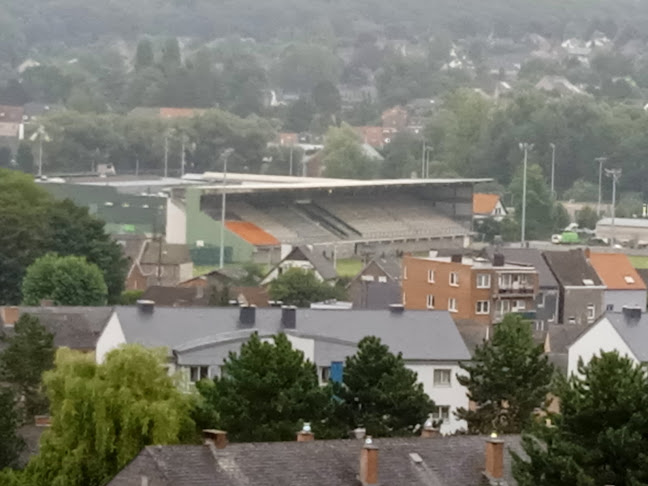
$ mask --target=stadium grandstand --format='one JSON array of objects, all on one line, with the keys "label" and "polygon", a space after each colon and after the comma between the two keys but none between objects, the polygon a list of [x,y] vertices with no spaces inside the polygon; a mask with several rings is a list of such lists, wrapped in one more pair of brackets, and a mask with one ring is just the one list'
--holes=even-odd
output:
[{"label": "stadium grandstand", "polygon": [[[390,248],[405,251],[428,250],[432,243],[436,246],[466,246],[471,235],[473,185],[488,179],[428,179],[376,180],[368,181],[310,178],[267,177],[264,181],[260,176],[228,175],[227,185],[205,185],[192,189],[200,192],[200,210],[215,222],[220,222],[222,195],[226,191],[226,228],[231,232],[240,232],[243,239],[251,243],[250,235],[259,235],[265,244],[275,239],[283,245],[310,245],[326,251],[336,251],[338,258]],[[210,173],[211,179],[218,179],[219,174]]]}]

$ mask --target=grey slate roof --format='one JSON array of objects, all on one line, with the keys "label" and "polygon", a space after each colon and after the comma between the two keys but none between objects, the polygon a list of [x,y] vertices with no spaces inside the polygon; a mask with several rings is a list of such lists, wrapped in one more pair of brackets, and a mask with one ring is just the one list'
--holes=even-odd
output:
[{"label": "grey slate roof", "polygon": [[239,323],[240,309],[227,307],[215,308],[184,308],[156,307],[152,314],[143,313],[136,307],[117,307],[116,312],[127,341],[141,344],[147,347],[165,347],[171,350],[189,345],[193,347],[231,339],[245,339],[256,330],[262,337],[282,332],[299,336],[307,336],[356,344],[365,336],[378,336],[394,352],[402,352],[405,360],[470,360],[470,355],[448,311],[405,311],[399,314],[384,310],[326,310],[296,309],[296,329],[283,329],[281,322],[282,309],[276,308],[257,308],[254,327],[241,327]]},{"label": "grey slate roof", "polygon": [[[54,335],[54,346],[59,347],[68,347],[72,349],[85,350],[95,349],[97,341],[114,310],[110,307],[63,307],[20,307],[20,315],[27,313],[39,318],[40,322],[48,331]],[[13,327],[5,327],[3,322],[2,332],[10,337],[14,332]]]},{"label": "grey slate roof", "polygon": [[324,280],[332,280],[337,278],[337,272],[332,262],[325,257],[324,255],[317,251],[312,251],[306,246],[300,246],[293,249],[282,261],[289,261],[295,259],[304,259],[309,261],[317,272],[321,275]]},{"label": "grey slate roof", "polygon": [[602,286],[603,284],[596,272],[586,259],[583,250],[579,249],[574,249],[566,251],[545,251],[543,254],[547,262],[553,273],[562,286],[586,286],[582,280],[586,279],[592,280],[594,286]]},{"label": "grey slate roof", "polygon": [[362,290],[367,292],[365,296],[366,309],[375,310],[387,310],[391,304],[397,304],[402,302],[402,290],[399,282],[392,281],[384,283],[376,282],[366,282],[366,286]]},{"label": "grey slate roof", "polygon": [[648,269],[636,269],[642,279],[646,285],[647,287],[648,285]]},{"label": "grey slate roof", "polygon": [[[531,248],[501,248],[498,252],[504,255],[506,262],[533,266],[536,270],[539,276],[539,284],[540,288],[553,289],[558,289],[558,283],[547,263],[544,259],[540,250]],[[491,259],[495,251],[489,248],[488,254]]]},{"label": "grey slate roof", "polygon": [[625,342],[630,348],[639,361],[644,362],[648,362],[648,314],[643,311],[640,320],[633,320],[629,319],[621,312],[609,312],[603,317],[608,319]]},{"label": "grey slate roof", "polygon": [[[230,444],[225,449],[211,449],[207,446],[148,446],[110,482],[107,486],[140,486],[143,474],[159,486],[248,486],[252,485],[303,486],[358,486],[359,458],[363,442],[358,440],[340,440],[322,441],[316,440],[311,442],[287,442]],[[485,463],[485,438],[481,436],[453,436],[455,437],[378,439],[373,442],[378,448],[378,481],[381,486],[477,486],[488,484],[483,474]],[[516,484],[511,475],[511,459],[509,451],[521,452],[519,436],[504,436],[505,448],[504,460],[505,482],[499,484],[512,486]],[[422,462],[416,463],[410,454],[418,454]]]},{"label": "grey slate roof", "polygon": [[385,257],[377,257],[372,260],[391,278],[395,280],[400,280],[402,273],[402,259],[396,256],[389,256]]}]

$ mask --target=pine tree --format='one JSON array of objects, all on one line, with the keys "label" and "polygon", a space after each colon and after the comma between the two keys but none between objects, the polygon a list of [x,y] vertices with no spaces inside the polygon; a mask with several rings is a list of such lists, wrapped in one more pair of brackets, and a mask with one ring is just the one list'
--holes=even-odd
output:
[{"label": "pine tree", "polygon": [[337,415],[348,431],[357,427],[365,427],[369,435],[386,437],[411,435],[416,425],[421,424],[434,409],[434,403],[423,390],[423,385],[418,382],[417,374],[406,367],[401,353],[395,354],[390,352],[388,346],[382,344],[379,338],[370,336],[363,339],[358,346],[358,352],[346,359],[342,384],[334,383],[332,387],[335,395],[340,400]]},{"label": "pine tree", "polygon": [[543,355],[543,348],[534,343],[530,324],[517,315],[509,314],[495,329],[493,339],[483,344],[476,349],[472,362],[460,365],[467,374],[456,375],[459,383],[468,388],[469,399],[476,403],[476,410],[461,409],[457,410],[457,417],[468,422],[469,433],[490,433],[494,431],[502,433],[518,433],[530,423],[533,410],[542,405],[547,395],[553,374],[553,367]]},{"label": "pine tree", "polygon": [[54,353],[53,336],[40,323],[39,319],[28,314],[23,314],[15,324],[14,335],[6,340],[8,344],[6,348],[0,355],[0,379],[14,388],[23,399],[27,417],[47,412],[47,400],[42,390],[42,374],[53,367]]},{"label": "pine tree", "polygon": [[[17,433],[19,422],[15,396],[11,389],[7,388],[0,388],[0,470],[6,467],[17,467],[19,456],[24,447],[24,443],[21,437]],[[0,484],[4,484],[1,480]]]},{"label": "pine tree", "polygon": [[577,375],[559,380],[554,391],[560,402],[561,413],[550,413],[547,420],[536,424],[531,433],[523,438],[523,446],[526,457],[514,454],[514,475],[519,486],[639,486],[648,484],[648,380],[644,367],[614,352],[595,357],[586,366],[580,361]]},{"label": "pine tree", "polygon": [[330,402],[326,388],[319,387],[315,366],[305,359],[302,352],[293,349],[289,340],[283,333],[274,337],[274,342],[263,342],[255,332],[241,348],[239,354],[231,353],[223,366],[222,377],[217,377],[212,382],[204,381],[197,384],[203,400],[199,415],[218,422],[198,424],[211,428],[217,426],[227,431],[232,441],[270,441],[293,440],[303,421],[313,422],[313,431],[321,438],[319,422],[324,416]]}]

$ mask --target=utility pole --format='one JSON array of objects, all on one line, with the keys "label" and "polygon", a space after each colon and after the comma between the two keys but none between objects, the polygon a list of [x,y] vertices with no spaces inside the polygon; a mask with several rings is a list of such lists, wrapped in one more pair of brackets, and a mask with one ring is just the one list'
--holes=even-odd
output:
[{"label": "utility pole", "polygon": [[181,142],[181,178],[184,177],[185,173],[186,156],[185,155],[186,135],[182,133]]},{"label": "utility pole", "polygon": [[223,177],[223,185],[221,207],[221,217],[220,240],[220,251],[219,268],[223,269],[224,265],[224,243],[225,227],[226,205],[226,195],[227,173],[227,163],[230,156],[233,153],[234,149],[228,147],[221,156],[224,162]]},{"label": "utility pole", "polygon": [[612,198],[611,221],[611,226],[612,228],[610,242],[610,246],[614,246],[615,224],[615,217],[616,195],[616,186],[620,178],[622,173],[622,169],[606,169],[605,171],[607,176],[612,178]]},{"label": "utility pole", "polygon": [[167,178],[168,174],[168,156],[169,148],[168,139],[169,135],[168,131],[165,131],[164,138],[164,178]]},{"label": "utility pole", "polygon": [[293,174],[293,144],[290,145],[289,165],[289,175],[292,176]]},{"label": "utility pole", "polygon": [[421,171],[421,178],[424,178],[425,176],[425,171],[426,151],[426,144],[425,140],[423,140],[422,151],[422,159],[421,164],[422,162]]},{"label": "utility pole", "polygon": [[526,240],[526,205],[527,183],[528,151],[533,149],[533,144],[528,143],[524,142],[519,144],[520,149],[524,152],[523,167],[523,185],[522,204],[521,227],[521,246],[524,247]]},{"label": "utility pole", "polygon": [[555,187],[554,183],[555,181],[555,173],[556,151],[556,146],[554,143],[550,143],[550,145],[552,149],[552,155],[551,176],[551,191],[552,197],[556,198]]},{"label": "utility pole", "polygon": [[138,176],[139,174],[139,157],[140,156],[136,155],[135,168],[135,175]]},{"label": "utility pole", "polygon": [[426,157],[425,174],[425,178],[429,178],[429,174],[430,154],[434,151],[433,147],[427,146],[425,147]]},{"label": "utility pole", "polygon": [[603,164],[607,161],[607,157],[599,157],[594,160],[599,163],[599,174],[598,193],[597,214],[600,218],[601,213],[602,191],[602,184]]}]

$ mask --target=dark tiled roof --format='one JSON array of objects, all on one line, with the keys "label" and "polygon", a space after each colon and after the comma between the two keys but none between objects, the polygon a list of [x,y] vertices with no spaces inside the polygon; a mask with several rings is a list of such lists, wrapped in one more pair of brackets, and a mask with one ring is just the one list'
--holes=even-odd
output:
[{"label": "dark tiled roof", "polygon": [[591,280],[594,286],[601,286],[603,285],[597,273],[589,263],[585,257],[583,250],[579,249],[564,251],[548,251],[544,252],[544,256],[553,273],[562,286],[587,286],[583,280]]},{"label": "dark tiled roof", "polygon": [[648,286],[648,269],[637,269],[637,271],[640,276],[646,285]]},{"label": "dark tiled roof", "polygon": [[[321,275],[324,280],[332,280],[337,278],[337,272],[332,262],[319,252],[315,251],[311,251],[307,246],[301,246],[295,249],[302,253],[305,258],[311,263],[317,272]],[[290,254],[286,259],[290,260]]]},{"label": "dark tiled roof", "polygon": [[378,257],[373,260],[389,277],[395,280],[400,280],[402,272],[402,259],[396,256],[392,256],[390,257]]},{"label": "dark tiled roof", "polygon": [[[142,475],[158,479],[159,486],[248,486],[252,485],[321,486],[357,486],[360,454],[363,442],[355,440],[315,441],[309,442],[286,442],[231,444],[223,449],[211,449],[207,446],[148,446],[110,482],[107,486],[140,486]],[[399,439],[378,439],[373,442],[378,448],[378,481],[381,486],[476,486],[484,484],[485,438],[480,436],[457,436],[426,439],[417,438]],[[504,440],[506,449],[504,468],[506,485],[512,486],[516,484],[512,478],[510,450],[521,452],[519,436],[505,436]]]},{"label": "dark tiled roof", "polygon": [[548,330],[550,351],[552,353],[568,353],[568,347],[585,331],[589,324],[580,324],[582,325],[568,324],[564,325],[556,324],[554,325],[550,325]]},{"label": "dark tiled roof", "polygon": [[197,305],[203,306],[208,305],[211,289],[202,287],[179,287],[149,286],[142,295],[141,299],[154,301],[156,305],[163,306],[179,307]]},{"label": "dark tiled roof", "polygon": [[391,304],[398,304],[402,303],[402,290],[399,282],[389,282],[385,283],[375,282],[366,282],[366,285],[363,289],[366,293],[365,297],[366,309],[379,310],[383,309],[384,310],[388,309]]},{"label": "dark tiled roof", "polygon": [[642,312],[641,316],[638,320],[630,319],[622,312],[608,312],[605,316],[612,324],[620,336],[632,351],[638,360],[644,363],[648,362],[648,313]]},{"label": "dark tiled roof", "polygon": [[[54,346],[59,347],[68,347],[72,349],[85,350],[95,349],[97,340],[111,316],[113,309],[109,307],[20,307],[20,315],[27,313],[39,318],[40,322],[48,331],[54,335]],[[14,333],[13,327],[7,327],[3,325],[2,330],[8,337]]]},{"label": "dark tiled roof", "polygon": [[188,263],[192,261],[189,249],[187,245],[179,244],[173,244],[163,243],[161,255],[160,254],[159,242],[148,242],[140,262],[142,264],[157,264],[161,256],[161,263],[169,265]]},{"label": "dark tiled roof", "polygon": [[[558,288],[558,282],[544,259],[540,250],[529,248],[502,248],[497,251],[503,254],[506,262],[533,266],[536,270],[539,276],[539,282],[540,288]],[[495,252],[491,247],[488,252],[489,257],[492,258]]]}]

